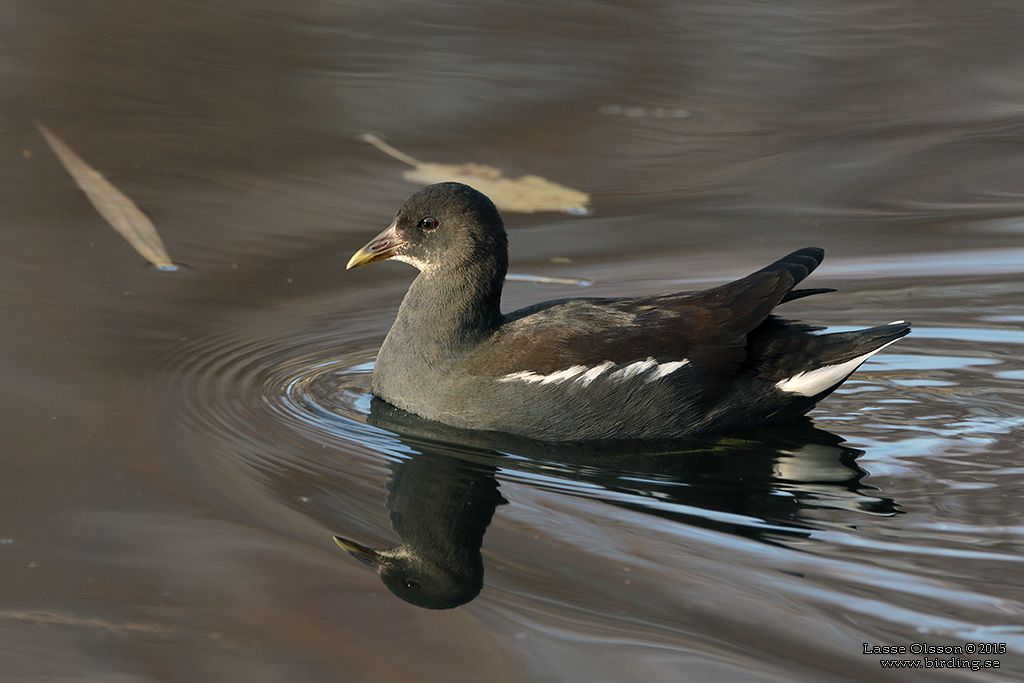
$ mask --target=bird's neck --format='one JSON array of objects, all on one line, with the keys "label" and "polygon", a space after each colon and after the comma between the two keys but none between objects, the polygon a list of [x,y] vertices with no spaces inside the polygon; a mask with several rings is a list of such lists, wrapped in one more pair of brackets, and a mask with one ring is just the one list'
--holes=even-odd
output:
[{"label": "bird's neck", "polygon": [[461,354],[489,335],[501,322],[500,301],[506,270],[505,261],[494,261],[466,263],[457,268],[433,268],[420,273],[409,289],[400,306],[396,320],[385,344],[391,352],[420,354],[428,361],[454,357]]}]

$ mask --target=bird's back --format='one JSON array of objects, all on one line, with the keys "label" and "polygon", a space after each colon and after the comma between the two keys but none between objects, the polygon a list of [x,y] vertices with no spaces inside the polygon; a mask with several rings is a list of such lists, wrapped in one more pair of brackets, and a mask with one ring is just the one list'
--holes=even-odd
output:
[{"label": "bird's back", "polygon": [[830,290],[793,290],[794,286],[815,268],[824,256],[820,249],[803,249],[743,279],[704,291],[634,298],[578,298],[547,302],[509,313],[487,341],[459,361],[461,373],[447,373],[445,383],[456,386],[440,419],[468,427],[513,432],[544,439],[571,440],[622,438],[669,438],[716,430],[742,428],[802,415],[835,389],[870,356],[909,332],[909,324],[901,322],[855,332],[820,334],[820,328],[786,320],[771,314],[776,305]]}]

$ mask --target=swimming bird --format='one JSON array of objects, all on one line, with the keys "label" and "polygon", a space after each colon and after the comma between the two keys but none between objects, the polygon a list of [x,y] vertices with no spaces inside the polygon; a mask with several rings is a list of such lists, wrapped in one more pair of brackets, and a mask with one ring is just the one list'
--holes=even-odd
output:
[{"label": "swimming bird", "polygon": [[742,279],[701,291],[626,298],[576,297],[543,302],[503,315],[499,305],[508,262],[506,232],[496,207],[486,196],[467,185],[451,182],[426,186],[407,200],[390,225],[351,257],[348,269],[386,259],[404,261],[419,270],[378,353],[370,385],[374,395],[412,414],[462,428],[506,432],[545,441],[676,438],[695,434],[752,427],[802,416],[843,383],[864,361],[911,331],[905,320],[851,332],[820,334],[821,328],[773,316],[776,306],[833,289],[795,289],[823,260],[822,248],[802,248]]}]

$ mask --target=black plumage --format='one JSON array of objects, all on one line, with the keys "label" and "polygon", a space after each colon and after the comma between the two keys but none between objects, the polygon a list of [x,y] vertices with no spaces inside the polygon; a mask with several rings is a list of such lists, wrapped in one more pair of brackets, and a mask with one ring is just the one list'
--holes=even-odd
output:
[{"label": "black plumage", "polygon": [[421,270],[399,308],[398,316],[380,351],[370,387],[376,395],[412,413],[460,427],[510,432],[546,440],[669,438],[709,431],[749,427],[802,415],[843,382],[871,354],[908,333],[911,326],[903,321],[856,332],[818,334],[820,328],[784,320],[771,314],[778,305],[832,289],[793,289],[823,261],[821,248],[802,248],[739,280],[702,291],[629,298],[572,298],[541,303],[502,315],[499,301],[507,267],[507,241],[501,218],[490,200],[465,184],[441,183],[416,192],[400,210],[393,224],[353,256],[348,267],[388,258],[406,261]]}]

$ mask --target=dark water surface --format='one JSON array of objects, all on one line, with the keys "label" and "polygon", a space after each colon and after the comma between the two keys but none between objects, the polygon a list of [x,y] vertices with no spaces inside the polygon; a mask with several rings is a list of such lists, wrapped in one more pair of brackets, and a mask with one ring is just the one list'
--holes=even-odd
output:
[{"label": "dark water surface", "polygon": [[[8,3],[0,27],[0,321],[0,421],[0,679],[7,681],[725,681],[1020,680],[1024,673],[1024,129],[1024,10],[1018,2],[647,2],[628,7],[592,2],[72,2]],[[399,164],[357,138],[369,130],[424,161],[496,165],[512,176],[530,172],[592,193],[593,216],[508,215],[514,272],[593,280],[588,295],[623,295],[691,288],[745,274],[795,247],[820,243],[830,256],[812,282],[842,292],[789,304],[788,315],[843,328],[912,319],[915,333],[874,359],[801,425],[686,444],[583,450],[456,434],[397,415],[367,396],[368,371],[413,271],[397,263],[344,273],[346,257],[385,225],[410,191]],[[32,119],[48,124],[150,213],[184,273],[155,273],[101,220],[37,136]],[[1006,643],[999,671],[883,671],[864,644]],[[332,534],[372,548],[389,548],[403,571],[384,578],[410,602],[453,610],[427,610],[395,597],[376,574],[334,545]],[[510,282],[505,309],[580,292],[573,286]]]}]

